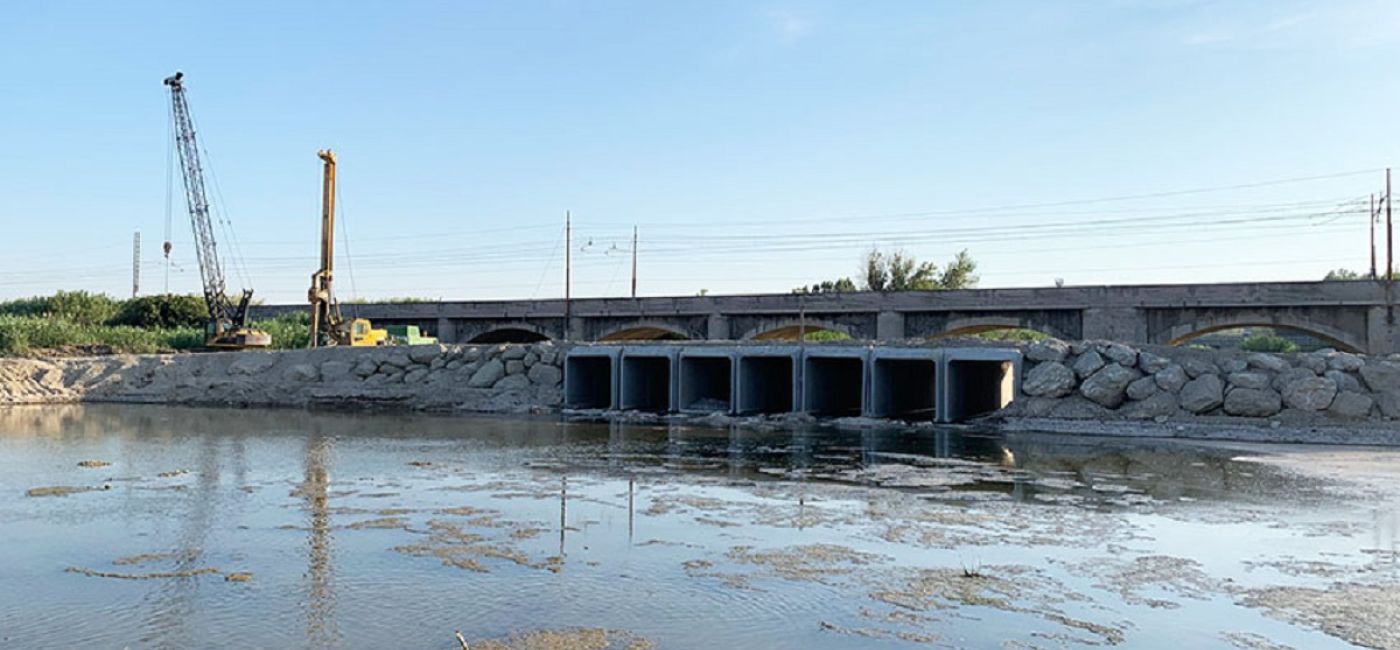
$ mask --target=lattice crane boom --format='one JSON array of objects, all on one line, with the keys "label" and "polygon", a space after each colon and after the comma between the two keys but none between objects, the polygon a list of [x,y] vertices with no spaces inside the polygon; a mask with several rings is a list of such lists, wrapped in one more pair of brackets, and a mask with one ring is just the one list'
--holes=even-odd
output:
[{"label": "lattice crane boom", "polygon": [[171,93],[171,113],[175,134],[175,141],[200,271],[209,318],[206,344],[210,347],[263,347],[271,343],[266,333],[247,329],[248,309],[253,291],[245,288],[237,305],[232,304],[228,297],[223,265],[219,257],[209,202],[205,186],[202,163],[194,125],[186,98],[182,72],[177,72],[163,81]]}]

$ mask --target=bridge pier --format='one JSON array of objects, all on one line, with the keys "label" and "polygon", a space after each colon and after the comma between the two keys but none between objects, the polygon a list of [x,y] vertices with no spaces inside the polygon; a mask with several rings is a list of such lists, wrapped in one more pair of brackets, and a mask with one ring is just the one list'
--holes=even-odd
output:
[{"label": "bridge pier", "polygon": [[906,339],[906,321],[904,313],[893,311],[882,311],[877,315],[876,326],[876,339],[886,341]]},{"label": "bridge pier", "polygon": [[1082,338],[1090,340],[1107,340],[1140,345],[1148,343],[1148,322],[1143,310],[1132,307],[1116,307],[1106,308],[1090,307],[1082,310]]}]

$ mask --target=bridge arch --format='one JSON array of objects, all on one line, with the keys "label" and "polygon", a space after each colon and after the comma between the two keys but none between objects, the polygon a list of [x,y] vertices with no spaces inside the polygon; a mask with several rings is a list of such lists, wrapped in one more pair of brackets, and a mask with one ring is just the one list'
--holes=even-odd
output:
[{"label": "bridge arch", "polygon": [[497,343],[531,343],[549,340],[551,337],[536,326],[525,323],[518,323],[491,328],[476,335],[469,339],[468,343],[478,344]]},{"label": "bridge arch", "polygon": [[1162,343],[1175,346],[1185,344],[1198,337],[1225,330],[1253,327],[1262,327],[1295,331],[1310,335],[1339,350],[1358,353],[1366,351],[1366,343],[1354,334],[1331,326],[1301,319],[1282,317],[1274,319],[1244,318],[1240,319],[1223,318],[1218,320],[1212,319],[1174,326],[1160,337]]},{"label": "bridge arch", "polygon": [[998,315],[960,318],[949,321],[942,331],[931,334],[927,338],[934,339],[976,335],[1001,330],[1029,330],[1042,333],[1051,337],[1068,340],[1079,337],[1062,331],[1058,328],[1031,318],[1022,318]]},{"label": "bridge arch", "polygon": [[831,332],[849,338],[855,338],[848,327],[831,321],[819,320],[810,320],[803,321],[794,319],[765,324],[750,330],[744,333],[740,340],[767,341],[797,341],[802,333]]},{"label": "bridge arch", "polygon": [[679,340],[688,340],[692,338],[684,332],[664,323],[643,321],[612,328],[596,339],[604,342],[617,341]]}]

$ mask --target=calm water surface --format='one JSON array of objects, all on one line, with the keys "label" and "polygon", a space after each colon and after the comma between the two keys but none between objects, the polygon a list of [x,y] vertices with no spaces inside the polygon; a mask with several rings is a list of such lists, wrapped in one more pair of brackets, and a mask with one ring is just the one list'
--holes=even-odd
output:
[{"label": "calm water surface", "polygon": [[[498,418],[328,414],[282,411],[92,406],[0,409],[0,648],[458,648],[454,629],[476,641],[543,629],[600,628],[625,632],[616,648],[643,638],[661,648],[1045,648],[1115,646],[1137,648],[1345,648],[1353,645],[1259,601],[1277,587],[1396,584],[1397,506],[1389,450],[1285,449],[1282,462],[1258,462],[1259,449],[1029,435],[1006,438],[951,432],[812,429],[794,432]],[[28,496],[30,490],[56,486],[92,489],[60,496]]]}]

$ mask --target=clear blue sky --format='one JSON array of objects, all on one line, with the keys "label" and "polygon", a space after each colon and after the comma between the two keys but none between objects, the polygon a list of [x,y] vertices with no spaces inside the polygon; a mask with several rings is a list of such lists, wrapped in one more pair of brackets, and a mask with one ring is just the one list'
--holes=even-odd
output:
[{"label": "clear blue sky", "polygon": [[[0,299],[67,288],[130,293],[131,233],[142,231],[143,292],[163,290],[169,99],[160,79],[178,69],[186,71],[190,102],[221,191],[213,197],[233,223],[244,265],[228,269],[270,301],[301,302],[316,262],[320,147],[340,154],[343,218],[350,240],[337,275],[341,298],[406,295],[453,298],[547,297],[562,295],[561,225],[566,208],[575,217],[575,295],[626,295],[631,225],[639,225],[642,295],[775,291],[854,272],[862,252],[875,243],[941,262],[966,247],[980,263],[984,286],[1320,278],[1330,267],[1367,267],[1367,215],[1353,201],[1382,186],[1378,170],[1400,159],[1394,127],[1400,106],[1400,3],[1382,0],[1255,1],[1124,0],[1071,2],[486,2],[200,3],[8,3],[0,14]],[[190,230],[176,182],[172,291],[198,291]],[[1315,176],[1332,178],[1205,192],[1178,192]],[[1149,198],[1080,202],[1147,194]]]}]

